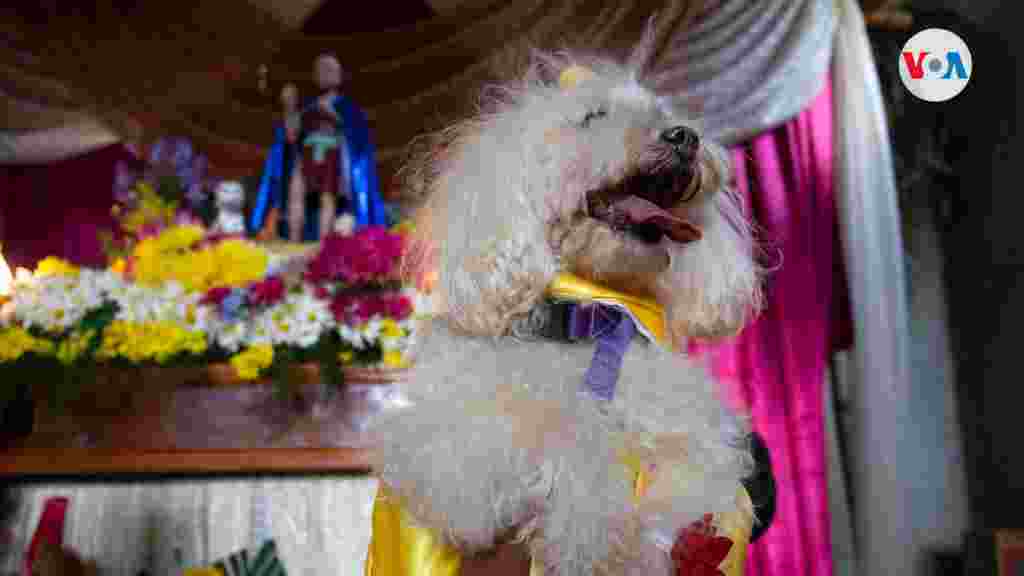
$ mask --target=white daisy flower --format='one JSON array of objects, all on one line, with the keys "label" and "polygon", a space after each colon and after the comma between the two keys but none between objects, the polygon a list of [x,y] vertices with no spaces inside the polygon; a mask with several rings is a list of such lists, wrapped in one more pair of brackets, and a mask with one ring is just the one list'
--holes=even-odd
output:
[{"label": "white daisy flower", "polygon": [[176,307],[176,303],[166,301],[160,290],[134,284],[129,284],[120,289],[114,291],[110,296],[113,301],[117,303],[119,309],[116,314],[116,319],[135,323],[150,322],[173,319],[174,315],[171,311]]},{"label": "white daisy flower", "polygon": [[362,333],[367,340],[371,342],[375,341],[380,337],[381,321],[379,317],[373,316],[362,328]]},{"label": "white daisy flower", "polygon": [[28,327],[42,329],[53,332],[61,332],[78,323],[89,311],[99,307],[103,302],[101,295],[87,285],[83,286],[74,278],[53,276],[36,279],[31,289],[16,292],[13,299],[14,305],[14,318]]},{"label": "white daisy flower", "polygon": [[211,307],[201,304],[202,295],[195,293],[183,295],[179,300],[169,302],[174,320],[191,330],[206,333],[210,332],[216,313]]},{"label": "white daisy flower", "polygon": [[369,342],[365,337],[363,333],[346,324],[342,324],[338,326],[338,331],[342,341],[348,344],[358,350],[362,350],[369,346]]},{"label": "white daisy flower", "polygon": [[334,319],[327,302],[316,298],[311,291],[307,290],[299,293],[290,294],[287,299],[288,305],[288,323],[291,329],[289,335],[289,344],[305,348],[313,346],[323,334],[334,327]]},{"label": "white daisy flower", "polygon": [[220,323],[214,327],[214,338],[217,345],[226,351],[233,354],[239,351],[243,345],[253,343],[247,326],[245,322],[231,322],[229,323]]}]

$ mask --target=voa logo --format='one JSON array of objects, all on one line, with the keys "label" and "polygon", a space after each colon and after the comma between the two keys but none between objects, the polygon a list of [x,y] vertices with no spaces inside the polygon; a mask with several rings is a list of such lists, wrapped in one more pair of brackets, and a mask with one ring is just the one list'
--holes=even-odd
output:
[{"label": "voa logo", "polygon": [[973,68],[971,53],[966,44],[958,35],[945,29],[931,28],[917,33],[907,41],[900,55],[899,70],[901,79],[905,87],[915,96],[922,100],[930,102],[941,102],[950,100],[962,92],[969,82]]}]

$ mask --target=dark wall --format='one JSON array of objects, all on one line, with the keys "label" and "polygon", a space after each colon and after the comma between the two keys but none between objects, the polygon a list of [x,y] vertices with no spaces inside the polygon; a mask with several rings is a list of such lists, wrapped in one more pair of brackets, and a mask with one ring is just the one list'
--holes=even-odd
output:
[{"label": "dark wall", "polygon": [[958,125],[956,145],[961,152],[955,167],[959,190],[943,205],[941,225],[949,297],[951,333],[957,365],[957,386],[966,462],[971,528],[987,542],[977,549],[983,555],[992,553],[986,535],[996,528],[1024,528],[1024,450],[1020,439],[1024,424],[1024,385],[1021,381],[1024,352],[1020,330],[1024,327],[1024,200],[1021,183],[1020,115],[1017,110],[1021,44],[1017,2],[944,2],[970,21],[951,18],[947,27],[961,33],[971,50],[975,65],[971,83],[965,93],[943,109],[942,120]]},{"label": "dark wall", "polygon": [[399,28],[429,19],[435,15],[429,3],[423,0],[391,0],[387,2],[352,2],[344,0],[326,0],[307,19],[302,28],[303,33],[310,35],[325,36],[339,36]]}]

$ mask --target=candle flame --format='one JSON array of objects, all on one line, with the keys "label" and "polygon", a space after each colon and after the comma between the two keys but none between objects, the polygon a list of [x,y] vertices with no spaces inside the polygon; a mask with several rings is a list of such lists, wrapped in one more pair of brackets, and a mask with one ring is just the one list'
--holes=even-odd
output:
[{"label": "candle flame", "polygon": [[0,255],[0,296],[9,296],[12,290],[13,278],[11,271],[1,252]]}]

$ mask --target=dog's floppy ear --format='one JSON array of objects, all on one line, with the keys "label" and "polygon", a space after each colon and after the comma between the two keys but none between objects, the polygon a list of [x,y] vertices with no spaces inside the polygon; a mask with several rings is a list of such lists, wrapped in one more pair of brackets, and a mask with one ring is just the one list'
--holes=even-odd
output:
[{"label": "dog's floppy ear", "polygon": [[[547,177],[533,147],[522,145],[509,135],[522,135],[522,117],[518,108],[508,106],[495,113],[470,120],[457,128],[443,159],[430,158],[432,180],[430,196],[424,215],[429,222],[422,228],[432,236],[439,272],[439,287],[449,321],[463,331],[482,336],[502,336],[515,317],[529,311],[557,272],[557,263],[547,241],[544,215]],[[527,136],[541,142],[544,136],[537,130]]]}]

